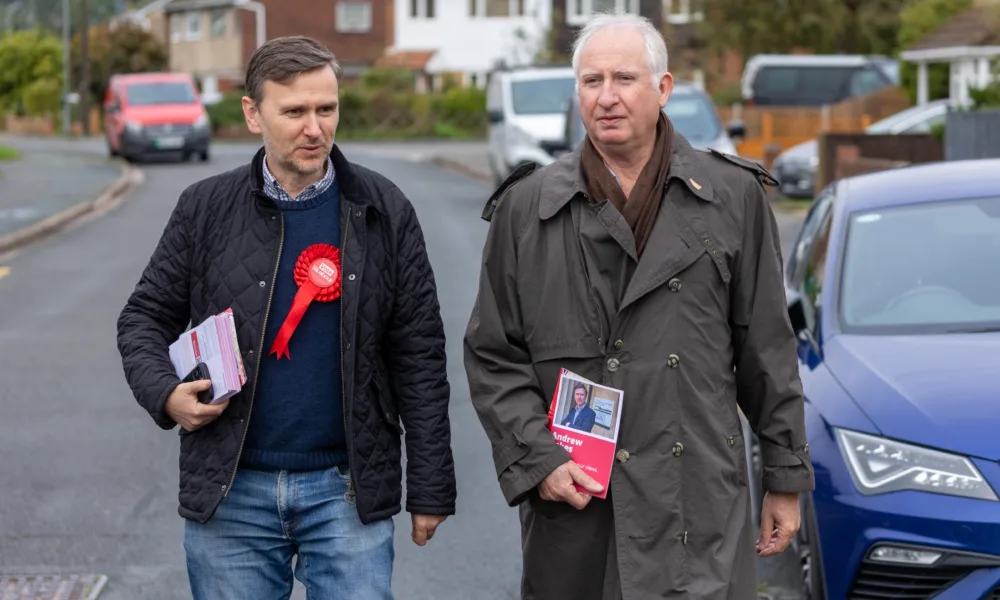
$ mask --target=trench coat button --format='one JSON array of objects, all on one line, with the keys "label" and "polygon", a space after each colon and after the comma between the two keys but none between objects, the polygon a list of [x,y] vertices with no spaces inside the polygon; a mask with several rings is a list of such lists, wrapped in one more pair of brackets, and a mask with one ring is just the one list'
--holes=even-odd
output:
[{"label": "trench coat button", "polygon": [[735,437],[733,436],[729,436],[727,441],[730,448],[736,447],[735,446]]},{"label": "trench coat button", "polygon": [[803,450],[804,454],[808,455],[809,453],[809,444],[805,444]]},{"label": "trench coat button", "polygon": [[681,281],[677,278],[672,278],[668,283],[669,289],[673,292],[678,292],[681,288]]},{"label": "trench coat button", "polygon": [[668,365],[672,368],[677,368],[680,361],[679,357],[675,354],[671,354],[668,358]]},{"label": "trench coat button", "polygon": [[616,457],[619,462],[624,463],[630,458],[630,454],[626,449],[621,449],[616,453]]},{"label": "trench coat button", "polygon": [[614,344],[614,346],[616,350],[620,350],[622,349],[624,344],[622,340],[618,339]]},{"label": "trench coat button", "polygon": [[259,282],[259,286],[262,288],[266,287],[266,282],[262,280]]},{"label": "trench coat button", "polygon": [[620,366],[620,361],[616,358],[610,358],[607,362],[607,369],[612,372],[616,372]]},{"label": "trench coat button", "polygon": [[682,443],[679,442],[674,444],[673,449],[673,453],[675,457],[679,457],[683,454],[684,448]]},{"label": "trench coat button", "polygon": [[355,280],[356,276],[356,275],[352,273],[348,276],[348,280],[353,281]]}]

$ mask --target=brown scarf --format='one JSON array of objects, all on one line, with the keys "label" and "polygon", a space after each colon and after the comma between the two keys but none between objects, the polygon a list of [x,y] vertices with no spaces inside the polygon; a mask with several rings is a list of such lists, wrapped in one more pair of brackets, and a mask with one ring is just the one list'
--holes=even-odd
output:
[{"label": "brown scarf", "polygon": [[585,183],[592,202],[598,203],[607,200],[621,213],[632,230],[635,237],[637,256],[641,256],[654,224],[661,202],[669,172],[674,133],[673,125],[661,110],[657,125],[656,139],[651,157],[641,172],[628,198],[624,194],[614,175],[608,167],[588,136],[584,141],[581,158]]}]

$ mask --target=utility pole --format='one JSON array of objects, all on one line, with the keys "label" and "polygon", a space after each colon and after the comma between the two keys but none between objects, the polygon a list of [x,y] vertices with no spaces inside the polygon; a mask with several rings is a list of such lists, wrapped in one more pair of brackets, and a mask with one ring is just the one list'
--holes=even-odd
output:
[{"label": "utility pole", "polygon": [[81,63],[80,102],[80,110],[82,122],[82,131],[85,136],[89,136],[90,132],[90,92],[89,45],[89,13],[88,0],[82,0],[81,19],[81,50],[80,57]]},{"label": "utility pole", "polygon": [[64,135],[69,136],[71,132],[69,95],[70,93],[70,78],[71,74],[70,65],[70,24],[71,18],[69,0],[62,0],[63,56],[63,101],[62,105],[63,111],[62,122]]}]

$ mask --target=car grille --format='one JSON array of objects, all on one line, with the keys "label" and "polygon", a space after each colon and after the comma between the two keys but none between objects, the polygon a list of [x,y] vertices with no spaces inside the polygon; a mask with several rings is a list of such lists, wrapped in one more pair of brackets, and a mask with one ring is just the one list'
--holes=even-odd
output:
[{"label": "car grille", "polygon": [[899,565],[863,563],[857,574],[848,597],[851,600],[908,600],[927,599],[942,591],[970,573],[974,567],[956,566],[932,567],[915,567]]},{"label": "car grille", "polygon": [[143,129],[144,134],[148,137],[172,136],[185,135],[191,130],[191,126],[187,124],[164,124],[162,125],[156,125],[148,126]]}]

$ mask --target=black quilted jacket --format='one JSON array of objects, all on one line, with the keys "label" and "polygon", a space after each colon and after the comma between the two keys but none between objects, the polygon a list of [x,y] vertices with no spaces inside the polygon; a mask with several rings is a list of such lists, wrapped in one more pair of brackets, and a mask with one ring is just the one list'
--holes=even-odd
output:
[{"label": "black quilted jacket", "polygon": [[[402,192],[385,177],[347,161],[335,146],[332,155],[342,197],[342,364],[316,368],[342,368],[351,472],[360,518],[365,524],[399,513],[402,493],[401,436],[407,437],[407,512],[454,515],[456,492],[448,410],[450,390],[446,375],[445,340],[434,279],[416,214]],[[258,356],[266,353],[262,339],[283,235],[283,215],[263,192],[262,148],[248,165],[196,183],[184,191],[142,276],[118,320],[118,342],[127,381],[137,400],[161,428],[171,430],[176,424],[163,410],[166,399],[178,382],[166,348],[191,324],[232,307],[248,382],[219,419],[191,434],[180,428],[180,516],[202,522],[208,521],[233,482],[253,403]]]}]

